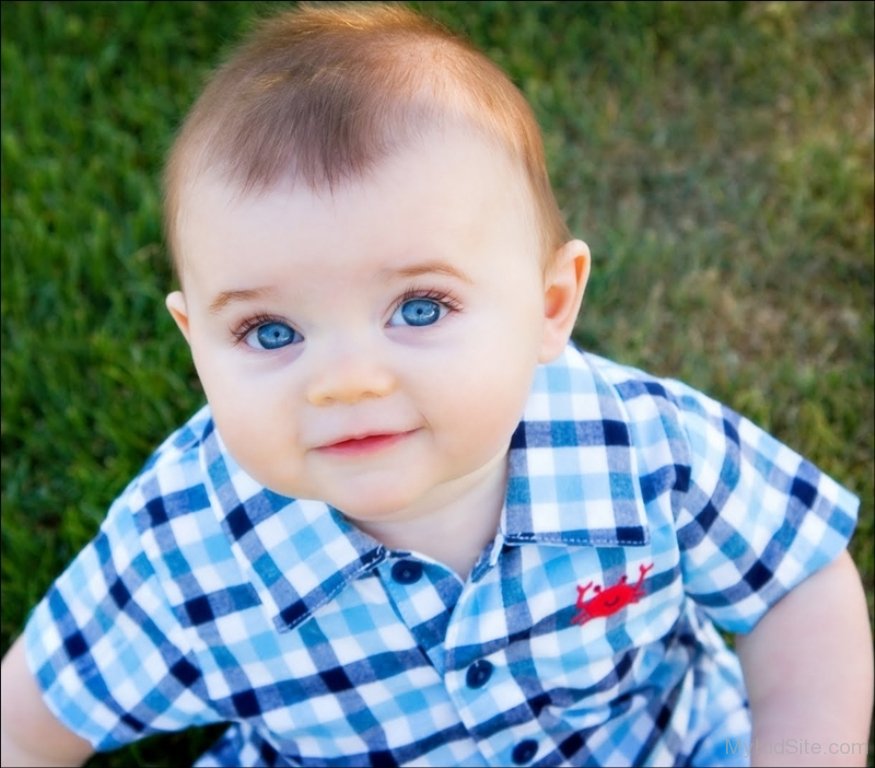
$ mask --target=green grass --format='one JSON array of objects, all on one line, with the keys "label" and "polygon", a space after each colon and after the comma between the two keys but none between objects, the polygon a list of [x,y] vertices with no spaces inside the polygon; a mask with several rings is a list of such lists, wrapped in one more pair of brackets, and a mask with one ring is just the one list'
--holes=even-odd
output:
[{"label": "green grass", "polygon": [[[873,553],[873,342],[873,4],[841,2],[680,3],[414,2],[469,37],[506,69],[530,98],[544,129],[556,189],[574,231],[592,246],[594,269],[575,338],[596,352],[696,385],[749,416],[833,474],[862,498],[861,518],[852,548],[872,601],[875,560]],[[161,238],[158,176],[168,143],[206,74],[265,3],[2,3],[2,649],[19,633],[28,609],[95,530],[108,505],[162,438],[196,408],[202,398],[185,345],[162,306],[171,279]],[[179,765],[201,752],[214,732],[156,738],[116,754],[95,757],[90,765]]]}]

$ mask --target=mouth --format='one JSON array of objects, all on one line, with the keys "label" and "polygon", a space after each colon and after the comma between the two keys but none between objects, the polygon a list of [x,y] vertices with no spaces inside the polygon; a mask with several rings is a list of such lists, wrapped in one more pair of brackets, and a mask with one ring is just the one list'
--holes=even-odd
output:
[{"label": "mouth", "polygon": [[344,438],[338,441],[323,445],[317,448],[320,453],[338,456],[352,456],[375,453],[394,446],[413,434],[416,430],[391,433],[376,433]]}]

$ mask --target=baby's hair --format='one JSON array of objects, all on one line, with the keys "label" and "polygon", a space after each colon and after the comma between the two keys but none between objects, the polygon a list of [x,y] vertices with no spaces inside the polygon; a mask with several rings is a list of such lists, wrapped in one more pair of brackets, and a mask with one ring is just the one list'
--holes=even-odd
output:
[{"label": "baby's hair", "polygon": [[432,128],[460,122],[475,129],[506,150],[523,169],[533,197],[545,264],[551,253],[570,237],[550,184],[539,126],[527,101],[505,73],[483,54],[436,22],[398,4],[354,3],[312,6],[308,4],[262,19],[248,38],[216,72],[186,118],[169,156],[164,176],[166,239],[178,265],[177,231],[183,189],[207,171],[217,172],[244,192],[266,190],[281,181],[303,182],[312,190],[331,189],[345,181],[360,178],[394,150]]}]

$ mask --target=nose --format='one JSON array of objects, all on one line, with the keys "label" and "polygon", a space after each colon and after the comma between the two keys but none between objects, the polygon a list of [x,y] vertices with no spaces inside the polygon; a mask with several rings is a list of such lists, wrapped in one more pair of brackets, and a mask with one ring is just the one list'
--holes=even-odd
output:
[{"label": "nose", "polygon": [[328,355],[318,362],[308,383],[307,398],[310,404],[318,406],[337,404],[353,404],[366,399],[386,397],[395,390],[397,381],[390,369],[373,354],[360,349],[356,351],[338,350],[333,354]]}]

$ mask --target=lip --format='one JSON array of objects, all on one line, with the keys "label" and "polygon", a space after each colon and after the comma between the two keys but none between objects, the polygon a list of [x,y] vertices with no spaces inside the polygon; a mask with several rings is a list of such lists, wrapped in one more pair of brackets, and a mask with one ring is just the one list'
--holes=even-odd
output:
[{"label": "lip", "polygon": [[389,448],[401,442],[417,430],[411,430],[402,432],[386,433],[373,433],[344,438],[338,441],[320,446],[316,449],[321,453],[337,456],[358,456],[375,453]]}]

